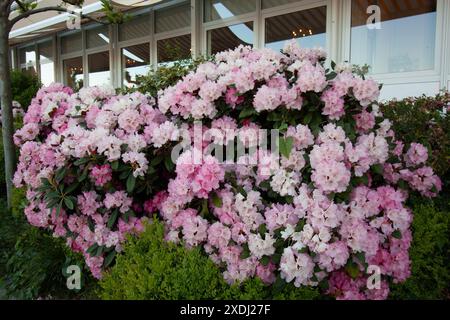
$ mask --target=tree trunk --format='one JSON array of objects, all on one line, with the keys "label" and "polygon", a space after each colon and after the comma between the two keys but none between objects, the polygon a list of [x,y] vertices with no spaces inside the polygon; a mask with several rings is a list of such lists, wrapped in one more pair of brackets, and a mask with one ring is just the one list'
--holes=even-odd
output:
[{"label": "tree trunk", "polygon": [[5,168],[5,176],[7,192],[7,199],[8,207],[11,208],[12,192],[13,186],[12,181],[16,163],[16,157],[15,148],[13,140],[14,128],[14,122],[12,108],[11,80],[10,75],[10,64],[9,55],[10,51],[9,44],[9,39],[8,17],[5,12],[0,12],[0,101],[2,112],[2,130],[4,150]]}]

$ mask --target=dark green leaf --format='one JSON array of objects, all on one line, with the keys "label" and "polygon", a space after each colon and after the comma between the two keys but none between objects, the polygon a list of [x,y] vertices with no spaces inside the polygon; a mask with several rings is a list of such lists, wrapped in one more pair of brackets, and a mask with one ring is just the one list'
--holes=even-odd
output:
[{"label": "dark green leaf", "polygon": [[130,174],[128,177],[126,184],[127,192],[131,194],[135,187],[136,179],[133,174]]}]

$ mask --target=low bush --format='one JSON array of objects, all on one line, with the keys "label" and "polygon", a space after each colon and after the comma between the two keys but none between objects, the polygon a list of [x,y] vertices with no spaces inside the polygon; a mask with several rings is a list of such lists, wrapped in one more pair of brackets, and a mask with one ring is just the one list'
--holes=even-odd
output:
[{"label": "low bush", "polygon": [[[0,299],[73,298],[86,298],[93,297],[95,285],[81,258],[69,250],[61,239],[56,239],[47,231],[32,227],[26,220],[22,211],[19,215],[19,211],[15,205],[16,213],[12,214],[6,207],[6,201],[0,198]],[[64,267],[77,264],[82,270],[82,290],[74,291],[68,290],[66,286],[66,278],[63,274]],[[22,203],[23,192],[14,192],[14,203]]]},{"label": "low bush", "polygon": [[404,283],[392,286],[390,297],[392,299],[449,299],[450,287],[450,216],[449,212],[441,212],[432,206],[418,205],[414,209],[414,220],[412,225],[413,235],[413,241],[409,252],[412,263],[411,276]]},{"label": "low bush", "polygon": [[104,299],[273,299],[310,299],[317,298],[319,294],[317,290],[312,288],[297,289],[292,285],[279,288],[265,286],[261,280],[255,278],[247,280],[240,286],[236,285],[230,286],[224,281],[221,273],[214,263],[197,248],[190,249],[164,241],[164,225],[155,218],[152,223],[148,224],[145,231],[137,238],[131,238],[125,245],[123,253],[118,255],[115,266],[103,278],[100,282],[101,289],[100,296]]},{"label": "low bush", "polygon": [[38,77],[30,73],[23,72],[19,70],[14,70],[11,72],[11,76],[12,96],[13,100],[19,102],[22,107],[26,111],[31,102],[32,98],[34,98],[41,85]]},{"label": "low bush", "polygon": [[142,93],[150,94],[152,96],[156,97],[159,90],[164,89],[175,84],[177,82],[202,62],[205,59],[198,59],[194,60],[190,59],[180,60],[167,65],[162,65],[155,69],[150,70],[148,74],[141,76],[137,76],[136,82],[139,84],[134,88],[125,89],[125,92],[129,92],[138,91]]},{"label": "low bush", "polygon": [[398,139],[402,140],[406,144],[414,142],[418,142],[426,146],[429,152],[429,164],[440,177],[443,184],[443,191],[440,195],[440,198],[434,200],[435,204],[448,211],[449,207],[450,175],[450,117],[447,115],[450,107],[450,92],[443,92],[433,97],[424,96],[418,97],[413,97],[401,100],[393,100],[382,105],[381,108],[385,116],[392,121],[394,130]]}]

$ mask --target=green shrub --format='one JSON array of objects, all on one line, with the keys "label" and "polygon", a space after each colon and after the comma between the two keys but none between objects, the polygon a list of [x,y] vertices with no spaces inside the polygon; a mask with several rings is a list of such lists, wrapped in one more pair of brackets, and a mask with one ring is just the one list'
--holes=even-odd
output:
[{"label": "green shrub", "polygon": [[[33,227],[28,223],[23,215],[14,215],[6,209],[6,201],[0,198],[0,299],[35,299],[40,297],[45,298],[81,298],[94,297],[95,284],[82,258],[68,249],[63,240],[54,238],[51,234],[43,230]],[[80,266],[82,270],[82,288],[79,292],[66,289],[66,277],[62,274],[66,266],[75,264]],[[15,195],[19,202],[19,193]]]},{"label": "green shrub", "polygon": [[11,78],[12,96],[13,100],[19,102],[26,111],[31,102],[32,98],[34,98],[37,92],[41,86],[38,76],[27,72],[23,72],[19,70],[13,70],[11,73]]},{"label": "green shrub", "polygon": [[412,261],[412,273],[410,278],[405,282],[391,287],[391,293],[390,297],[393,299],[449,299],[450,287],[450,216],[449,212],[440,212],[434,206],[419,205],[414,208],[413,235],[413,241],[410,250],[410,257]]},{"label": "green shrub", "polygon": [[173,85],[192,70],[199,64],[205,60],[203,59],[198,59],[194,60],[190,59],[180,60],[167,65],[161,65],[156,69],[150,70],[148,74],[143,76],[137,76],[136,80],[138,84],[137,88],[126,89],[127,92],[134,91],[138,91],[143,93],[147,93],[156,98],[158,90],[164,89],[172,85]]},{"label": "green shrub", "polygon": [[436,173],[441,177],[443,184],[443,191],[438,199],[434,200],[434,203],[444,210],[449,210],[450,184],[450,117],[446,111],[450,106],[450,92],[443,92],[435,97],[420,96],[422,97],[408,98],[400,101],[394,100],[381,105],[384,115],[392,121],[394,130],[398,138],[406,143],[417,142],[421,143],[428,148],[430,163]]},{"label": "green shrub", "polygon": [[292,286],[286,286],[277,292],[271,287],[267,287],[258,279],[251,279],[240,285],[229,286],[223,279],[221,272],[208,257],[201,252],[199,248],[187,249],[182,246],[164,241],[164,225],[155,219],[138,238],[131,238],[125,245],[124,252],[117,257],[116,264],[104,277],[100,283],[101,291],[99,295],[104,299],[237,299],[310,299],[319,297],[318,291],[313,289],[298,289]]}]

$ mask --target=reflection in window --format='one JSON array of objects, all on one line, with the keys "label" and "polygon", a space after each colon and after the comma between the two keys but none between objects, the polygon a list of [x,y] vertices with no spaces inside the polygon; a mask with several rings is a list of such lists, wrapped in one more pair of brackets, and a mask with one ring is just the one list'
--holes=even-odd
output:
[{"label": "reflection in window", "polygon": [[[352,5],[351,56],[351,62],[360,65],[367,64],[371,66],[370,72],[376,74],[429,70],[434,68],[436,23],[436,0],[411,1],[407,0],[353,0]],[[378,5],[381,10],[381,29],[370,29],[365,25],[368,18],[366,11],[369,5]]]},{"label": "reflection in window", "polygon": [[87,44],[87,48],[93,48],[108,45],[110,41],[109,39],[109,35],[108,26],[103,26],[101,27],[87,30],[86,33]]},{"label": "reflection in window", "polygon": [[121,53],[123,76],[123,85],[126,87],[132,87],[136,86],[137,82],[137,76],[143,75],[147,74],[150,68],[150,58],[149,60],[150,53],[149,48],[150,48],[148,43],[144,43],[146,44],[141,44],[124,48],[122,48]]},{"label": "reflection in window", "polygon": [[24,72],[32,74],[37,74],[36,65],[36,55],[35,46],[33,45],[31,46],[19,49],[19,61],[21,66],[21,70]]},{"label": "reflection in window", "polygon": [[77,57],[75,58],[67,59],[63,61],[64,84],[71,87],[76,90],[80,89],[83,85],[83,68],[82,57]]},{"label": "reflection in window", "polygon": [[147,12],[147,14],[139,15],[140,16],[135,16],[130,20],[119,25],[119,41],[124,41],[143,37],[148,36],[150,29],[150,16]]},{"label": "reflection in window", "polygon": [[253,40],[254,36],[253,29],[253,22],[246,22],[248,23],[243,23],[229,26],[208,31],[208,54],[214,54],[225,50],[232,49],[242,44],[245,45],[253,45]]},{"label": "reflection in window", "polygon": [[176,37],[166,39],[158,40],[157,43],[157,60],[158,64],[176,61],[191,58],[191,38],[190,34]]},{"label": "reflection in window", "polygon": [[48,85],[54,82],[54,66],[53,49],[53,45],[52,41],[42,43],[38,44],[39,57],[40,71],[40,79],[43,85]]},{"label": "reflection in window", "polygon": [[186,3],[181,5],[155,11],[155,32],[158,33],[170,31],[190,26],[191,14],[190,3]]},{"label": "reflection in window", "polygon": [[61,38],[61,53],[64,54],[79,51],[83,50],[82,49],[82,34],[83,33],[79,32],[77,33],[65,36]]},{"label": "reflection in window", "polygon": [[252,12],[256,10],[256,0],[246,0],[242,1],[230,0],[205,0],[204,6],[204,10],[205,14],[204,21],[206,22],[223,19],[230,18],[235,16]]},{"label": "reflection in window", "polygon": [[109,60],[109,52],[106,51],[88,55],[88,80],[89,86],[98,86],[111,84],[111,80]]},{"label": "reflection in window", "polygon": [[265,46],[275,50],[280,50],[283,48],[286,41],[295,38],[301,47],[308,48],[319,47],[326,48],[326,14],[327,10],[325,6],[316,8],[268,18],[265,21]]},{"label": "reflection in window", "polygon": [[265,9],[273,7],[287,4],[301,1],[302,0],[262,0],[262,9]]}]

